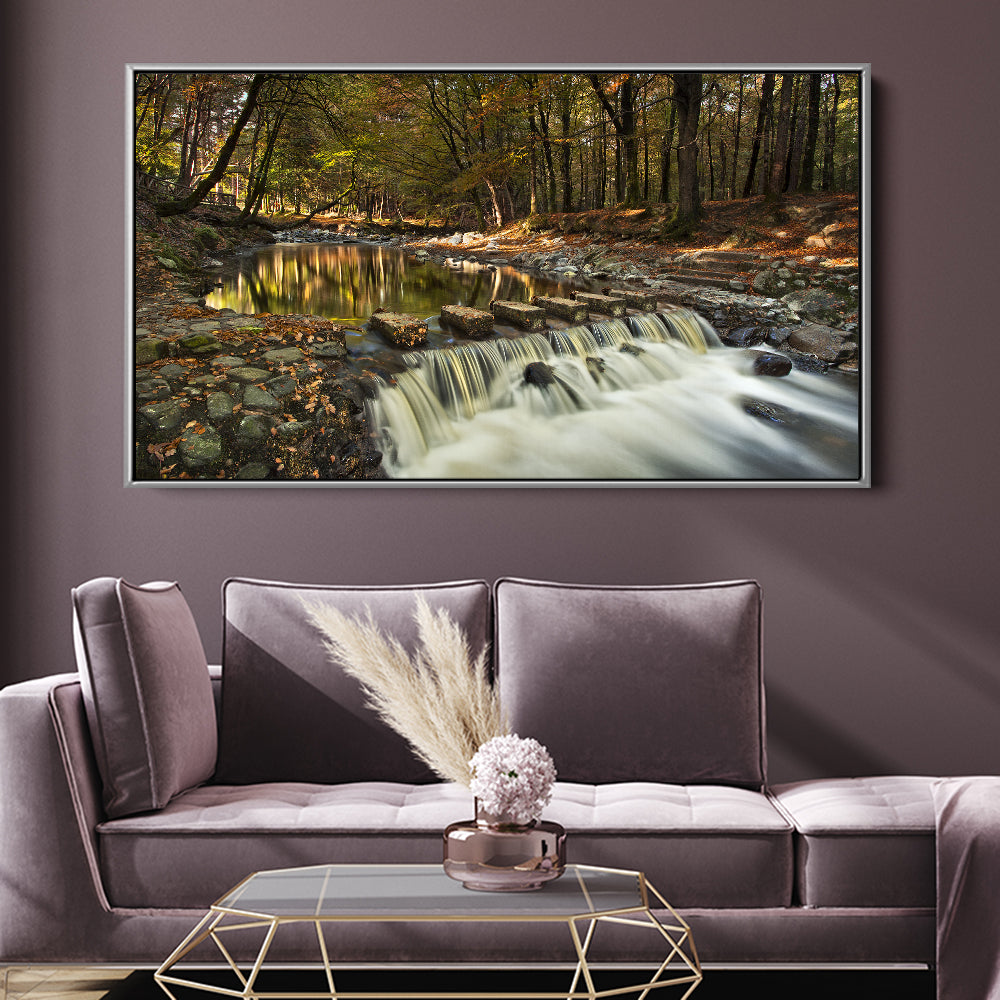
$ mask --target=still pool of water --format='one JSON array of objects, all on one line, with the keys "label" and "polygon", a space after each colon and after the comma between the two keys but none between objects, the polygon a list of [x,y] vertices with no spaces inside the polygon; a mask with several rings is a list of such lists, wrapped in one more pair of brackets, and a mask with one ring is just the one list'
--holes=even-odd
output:
[{"label": "still pool of water", "polygon": [[440,314],[441,305],[465,305],[487,310],[491,299],[526,301],[534,294],[567,295],[573,285],[526,275],[509,266],[488,267],[466,261],[452,266],[418,262],[410,252],[393,247],[365,244],[296,243],[271,245],[240,257],[220,274],[222,285],[206,298],[211,308],[230,308],[243,313],[313,314],[355,326],[364,325],[375,309],[404,312],[427,318]]}]

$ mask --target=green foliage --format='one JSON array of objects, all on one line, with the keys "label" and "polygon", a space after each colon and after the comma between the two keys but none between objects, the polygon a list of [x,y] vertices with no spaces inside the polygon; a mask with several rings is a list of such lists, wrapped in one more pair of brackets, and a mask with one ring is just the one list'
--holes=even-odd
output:
[{"label": "green foliage", "polygon": [[[553,73],[487,72],[319,72],[270,74],[217,189],[235,196],[241,208],[251,191],[264,214],[306,214],[332,202],[331,211],[356,212],[395,223],[402,216],[489,230],[536,210],[526,223],[530,233],[553,227],[552,215],[627,206],[658,213],[677,194],[677,74],[649,72]],[[139,168],[160,178],[191,184],[209,174],[245,102],[252,73],[144,72],[135,77],[135,158]],[[749,173],[761,176],[766,154],[750,165],[754,131],[765,98],[764,73],[704,73],[697,127],[698,171],[703,199],[739,196]],[[857,74],[838,74],[839,97],[833,118],[833,73],[822,73],[821,124],[816,156],[817,179],[827,123],[835,121],[833,190],[856,189],[859,175],[859,90]],[[808,73],[796,74],[796,94],[807,92]],[[763,120],[772,123],[778,107],[774,93]],[[566,221],[569,231],[588,232],[581,220]]]}]

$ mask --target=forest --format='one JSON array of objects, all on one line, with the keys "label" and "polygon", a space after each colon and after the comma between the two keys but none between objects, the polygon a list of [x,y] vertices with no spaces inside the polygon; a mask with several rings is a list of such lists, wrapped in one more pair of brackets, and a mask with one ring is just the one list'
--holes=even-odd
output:
[{"label": "forest", "polygon": [[161,215],[184,213],[206,201],[234,206],[243,220],[283,213],[334,213],[488,230],[528,216],[655,204],[670,205],[670,231],[682,236],[697,221],[704,203],[758,196],[778,200],[787,192],[857,192],[860,184],[861,77],[857,72],[319,72],[202,72],[157,70],[134,73],[136,187],[151,194]]}]

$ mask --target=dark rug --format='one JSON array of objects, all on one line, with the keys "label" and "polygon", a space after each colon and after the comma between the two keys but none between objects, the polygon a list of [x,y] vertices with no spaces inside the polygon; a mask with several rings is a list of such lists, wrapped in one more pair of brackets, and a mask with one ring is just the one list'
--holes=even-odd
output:
[{"label": "dark rug", "polygon": [[[748,1000],[761,996],[772,1000],[935,1000],[934,972],[919,970],[837,971],[734,971],[709,969],[691,1000]],[[532,970],[506,971],[364,971],[348,970],[336,974],[336,986],[343,992],[395,993],[452,992],[460,999],[484,992],[556,993],[567,988],[571,977],[564,971]],[[257,985],[262,992],[306,992],[326,989],[322,974],[299,971],[264,973]],[[105,1000],[161,1000],[166,996],[148,971],[134,972],[107,994]],[[623,987],[635,982],[635,973],[599,971],[596,983],[599,990]],[[233,980],[223,972],[198,971],[198,980],[226,988],[233,987]],[[685,986],[657,988],[649,997],[665,1000],[681,1000]],[[178,1000],[210,997],[216,994],[171,987]],[[622,997],[638,996],[623,992]]]}]

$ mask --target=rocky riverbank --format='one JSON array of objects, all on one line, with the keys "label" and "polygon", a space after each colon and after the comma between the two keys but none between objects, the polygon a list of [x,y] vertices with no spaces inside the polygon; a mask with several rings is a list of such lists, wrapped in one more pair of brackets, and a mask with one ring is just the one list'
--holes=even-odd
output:
[{"label": "rocky riverbank", "polygon": [[857,372],[857,262],[816,254],[776,255],[749,251],[734,255],[743,267],[720,286],[679,280],[701,251],[686,248],[674,253],[650,239],[598,239],[596,235],[537,230],[526,222],[495,235],[464,233],[444,237],[394,233],[358,222],[276,234],[273,226],[237,231],[224,216],[205,210],[184,218],[158,219],[147,204],[137,208],[135,360],[135,479],[140,480],[186,479],[259,481],[275,479],[302,482],[385,478],[366,420],[364,401],[403,367],[392,350],[354,357],[347,349],[343,327],[318,317],[299,315],[249,315],[207,308],[201,294],[214,259],[246,247],[282,239],[374,240],[409,250],[416,259],[456,264],[473,259],[482,267],[510,266],[570,280],[591,291],[606,287],[647,289],[662,303],[689,306],[706,317],[728,345],[742,349],[764,344],[785,351],[798,368]]}]

